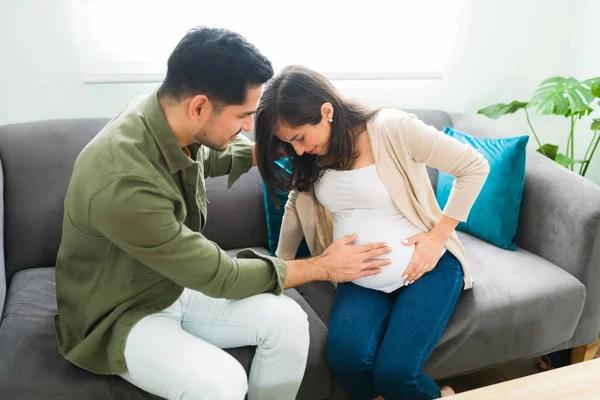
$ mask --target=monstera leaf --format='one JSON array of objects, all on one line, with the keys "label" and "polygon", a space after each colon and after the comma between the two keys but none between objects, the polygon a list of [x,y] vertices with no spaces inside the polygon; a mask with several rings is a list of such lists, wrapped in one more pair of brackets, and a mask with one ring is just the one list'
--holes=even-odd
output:
[{"label": "monstera leaf", "polygon": [[490,118],[496,119],[503,115],[512,114],[519,110],[519,109],[526,108],[528,104],[527,102],[521,102],[516,100],[507,104],[501,103],[486,107],[477,111],[477,114],[481,114],[486,116]]},{"label": "monstera leaf", "polygon": [[553,160],[557,160],[556,159],[558,152],[559,147],[557,145],[549,144],[544,144],[543,146],[537,149],[537,151],[549,158]]},{"label": "monstera leaf", "polygon": [[589,114],[594,110],[588,104],[595,98],[589,87],[593,84],[591,80],[581,82],[572,77],[563,77],[557,76],[546,79],[542,82],[539,87],[534,93],[530,103],[531,106],[535,107],[538,114],[547,115],[559,115],[568,116],[575,115],[580,117]]},{"label": "monstera leaf", "polygon": [[561,153],[557,154],[555,159],[554,161],[563,166],[568,168],[570,167],[577,162],[579,162]]},{"label": "monstera leaf", "polygon": [[592,94],[596,97],[600,98],[600,77],[596,77],[598,78],[592,78],[591,80],[592,82],[590,86]]},{"label": "monstera leaf", "polygon": [[[537,151],[557,163],[574,171],[575,164],[579,164],[579,174],[585,176],[592,159],[596,151],[600,146],[600,118],[594,118],[590,126],[594,133],[582,160],[574,157],[576,136],[575,131],[576,121],[595,111],[589,106],[596,98],[600,98],[600,76],[581,81],[571,77],[554,76],[543,81],[533,95],[529,102],[513,101],[509,103],[499,103],[480,109],[477,113],[495,119],[505,115],[512,114],[523,109],[529,127],[538,145]],[[554,115],[568,117],[570,121],[570,127],[565,153],[559,152],[559,146],[548,143],[543,145],[531,122],[528,110],[533,108],[538,115]]]}]

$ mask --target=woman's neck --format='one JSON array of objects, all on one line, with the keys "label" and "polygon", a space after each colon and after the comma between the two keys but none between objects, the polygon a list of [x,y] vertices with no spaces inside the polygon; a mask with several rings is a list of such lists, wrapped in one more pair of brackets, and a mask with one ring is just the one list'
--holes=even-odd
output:
[{"label": "woman's neck", "polygon": [[[357,169],[374,163],[374,160],[369,137],[365,128],[365,126],[358,126],[349,133],[353,138],[353,148],[352,152],[355,154],[355,158],[352,159],[350,163],[345,169],[348,170]],[[329,168],[334,162],[331,155],[328,154],[318,158],[319,167],[325,168]]]}]

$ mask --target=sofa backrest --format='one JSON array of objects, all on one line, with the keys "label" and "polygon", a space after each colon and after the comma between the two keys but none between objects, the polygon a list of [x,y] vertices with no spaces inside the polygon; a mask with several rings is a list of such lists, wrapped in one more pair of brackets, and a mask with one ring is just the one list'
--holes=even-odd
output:
[{"label": "sofa backrest", "polygon": [[[64,199],[76,157],[87,143],[103,128],[109,119],[73,119],[32,122],[0,126],[0,159],[3,167],[4,191],[4,229],[5,268],[7,281],[18,271],[29,268],[54,266],[61,237]],[[204,234],[225,249],[250,246],[266,246],[267,236],[262,191],[262,181],[257,169],[253,168],[250,173],[245,175],[228,191],[225,177],[208,179],[206,184],[209,201],[209,214]]]},{"label": "sofa backrest", "polygon": [[17,271],[28,268],[54,266],[61,234],[63,211],[63,202],[75,159],[86,144],[98,133],[108,120],[104,119],[80,119],[78,120],[56,120],[6,125],[0,127],[0,158],[2,162],[4,174],[4,226],[5,264],[7,281]]},{"label": "sofa backrest", "polygon": [[1,244],[4,243],[4,196],[2,195],[3,191],[3,181],[2,164],[0,159],[0,322],[3,313],[5,302],[7,285],[6,276],[5,265],[4,252],[4,248]]},{"label": "sofa backrest", "polygon": [[223,249],[231,249],[249,247],[268,247],[268,239],[263,192],[263,182],[258,170],[255,166],[248,173],[241,176],[230,189],[227,189],[227,177],[208,178],[206,182],[207,196],[208,200],[207,223],[203,232],[206,237],[216,243]]}]

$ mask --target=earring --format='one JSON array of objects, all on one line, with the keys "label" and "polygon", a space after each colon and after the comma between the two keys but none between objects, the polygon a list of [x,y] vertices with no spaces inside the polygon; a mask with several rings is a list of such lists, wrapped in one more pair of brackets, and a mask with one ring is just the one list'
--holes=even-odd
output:
[{"label": "earring", "polygon": [[333,122],[333,118],[330,118],[329,121],[331,124]]}]

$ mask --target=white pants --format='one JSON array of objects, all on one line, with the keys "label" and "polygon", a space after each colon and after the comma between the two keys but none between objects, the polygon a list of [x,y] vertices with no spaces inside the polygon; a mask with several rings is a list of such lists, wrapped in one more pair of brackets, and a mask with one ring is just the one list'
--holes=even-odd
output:
[{"label": "white pants", "polygon": [[[305,371],[308,353],[309,337],[307,315],[295,301],[283,295],[262,294],[240,300],[215,299],[186,288],[182,295],[173,305],[161,312],[145,317],[134,326],[127,339],[125,350],[125,358],[128,370],[122,377],[139,388],[156,395],[171,400],[242,400],[247,393],[249,400],[264,400],[268,399],[291,400],[295,398]],[[257,345],[248,380],[244,369],[238,361],[222,349]]]}]

